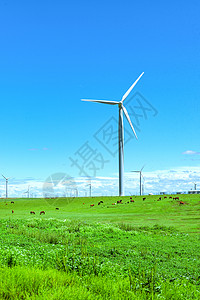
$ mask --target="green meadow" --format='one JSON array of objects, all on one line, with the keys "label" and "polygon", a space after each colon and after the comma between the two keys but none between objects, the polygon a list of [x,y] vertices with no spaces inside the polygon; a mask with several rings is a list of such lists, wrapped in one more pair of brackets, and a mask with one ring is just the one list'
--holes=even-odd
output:
[{"label": "green meadow", "polygon": [[[133,203],[129,197],[58,198],[54,199],[0,199],[0,299],[121,299],[200,299],[200,195],[179,195],[165,198],[161,195],[161,200],[157,201],[160,196],[143,196],[132,196]],[[175,196],[179,196],[180,200],[172,200]],[[121,198],[123,203],[116,204]],[[32,210],[36,214],[29,214]],[[39,215],[42,210],[45,214]]]}]

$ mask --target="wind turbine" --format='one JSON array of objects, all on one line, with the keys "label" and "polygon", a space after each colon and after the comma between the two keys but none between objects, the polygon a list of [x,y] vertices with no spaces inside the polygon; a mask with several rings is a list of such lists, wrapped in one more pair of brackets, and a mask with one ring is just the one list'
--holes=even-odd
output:
[{"label": "wind turbine", "polygon": [[144,188],[145,183],[145,179],[143,175],[142,174],[143,179],[142,190],[142,195],[144,195],[144,190],[145,186]]},{"label": "wind turbine", "polygon": [[124,100],[126,99],[134,87],[140,79],[144,73],[144,71],[131,86],[122,97],[121,101],[100,100],[84,99],[80,99],[83,101],[94,102],[112,105],[118,105],[119,111],[119,118],[118,129],[119,157],[119,196],[124,196],[124,137],[123,118],[123,113],[124,113],[137,139],[137,136],[132,124],[130,118],[126,109],[123,105]]},{"label": "wind turbine", "polygon": [[91,183],[88,184],[89,188],[89,195],[91,198],[91,194],[92,184]]},{"label": "wind turbine", "polygon": [[196,190],[196,188],[197,184],[195,182],[194,184],[194,190]]},{"label": "wind turbine", "polygon": [[28,190],[25,192],[23,193],[26,194],[27,194],[27,198],[31,197],[30,196],[30,186],[28,186]]},{"label": "wind turbine", "polygon": [[92,186],[91,179],[90,177],[88,181],[89,182],[86,186],[90,187],[89,188],[89,197],[91,197],[92,190]]},{"label": "wind turbine", "polygon": [[131,171],[132,172],[140,173],[140,197],[142,194],[142,180],[143,174],[142,176],[142,171],[144,167],[144,166],[140,169],[142,170],[137,171],[139,170]]},{"label": "wind turbine", "polygon": [[2,173],[2,175],[6,181],[6,198],[8,198],[8,179],[9,179],[11,178],[6,178]]}]

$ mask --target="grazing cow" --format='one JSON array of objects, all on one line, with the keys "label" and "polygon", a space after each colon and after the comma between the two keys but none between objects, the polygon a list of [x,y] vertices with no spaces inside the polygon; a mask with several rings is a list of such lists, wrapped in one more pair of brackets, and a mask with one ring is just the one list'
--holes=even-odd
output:
[{"label": "grazing cow", "polygon": [[180,205],[184,204],[186,204],[182,201],[179,202]]},{"label": "grazing cow", "polygon": [[45,211],[42,211],[41,210],[40,215],[45,214]]},{"label": "grazing cow", "polygon": [[84,202],[83,205],[85,204]]},{"label": "grazing cow", "polygon": [[101,203],[103,203],[102,199],[100,202]]},{"label": "grazing cow", "polygon": [[170,199],[172,199],[171,195],[169,198]]},{"label": "grazing cow", "polygon": [[11,204],[14,204],[14,201],[11,201]]},{"label": "grazing cow", "polygon": [[129,204],[129,201],[126,203]]},{"label": "grazing cow", "polygon": [[35,212],[34,211],[30,211],[30,214],[35,214]]},{"label": "grazing cow", "polygon": [[91,204],[90,207],[93,207],[94,205],[95,204]]},{"label": "grazing cow", "polygon": [[135,201],[133,200],[129,201],[133,203]]},{"label": "grazing cow", "polygon": [[14,213],[14,210],[12,210],[12,213]]},{"label": "grazing cow", "polygon": [[144,196],[143,201],[146,199]]},{"label": "grazing cow", "polygon": [[100,203],[102,202],[98,202],[98,205],[102,204]]},{"label": "grazing cow", "polygon": [[157,198],[157,201],[161,201],[160,197],[158,200]]},{"label": "grazing cow", "polygon": [[174,200],[179,200],[179,197],[175,197]]},{"label": "grazing cow", "polygon": [[159,200],[161,200],[161,197],[159,197]]},{"label": "grazing cow", "polygon": [[122,203],[122,199],[120,200],[118,200],[117,203],[118,204]]},{"label": "grazing cow", "polygon": [[59,208],[56,208],[56,210],[59,210]]},{"label": "grazing cow", "polygon": [[166,197],[165,195],[164,199],[168,198]]},{"label": "grazing cow", "polygon": [[132,199],[132,197],[129,198]]}]

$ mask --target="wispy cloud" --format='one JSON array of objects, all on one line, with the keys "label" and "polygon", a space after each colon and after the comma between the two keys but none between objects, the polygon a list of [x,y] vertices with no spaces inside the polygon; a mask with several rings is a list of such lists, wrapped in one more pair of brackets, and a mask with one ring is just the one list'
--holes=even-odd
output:
[{"label": "wispy cloud", "polygon": [[31,148],[27,150],[31,151],[38,151],[40,149],[36,148]]},{"label": "wispy cloud", "polygon": [[200,152],[194,151],[192,150],[188,150],[184,152],[181,154],[188,155],[200,155]]},{"label": "wispy cloud", "polygon": [[46,147],[42,147],[44,148],[30,148],[27,150],[32,151],[40,151],[40,150],[44,151],[48,151],[50,149]]}]

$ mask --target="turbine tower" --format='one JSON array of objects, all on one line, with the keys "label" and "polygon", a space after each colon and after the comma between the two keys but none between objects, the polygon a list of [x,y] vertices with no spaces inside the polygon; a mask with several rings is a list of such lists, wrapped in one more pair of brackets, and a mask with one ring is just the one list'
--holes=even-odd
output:
[{"label": "turbine tower", "polygon": [[83,101],[94,102],[112,105],[118,105],[119,110],[119,114],[118,133],[119,161],[119,196],[124,196],[124,137],[123,118],[123,113],[124,113],[130,125],[132,130],[137,138],[137,136],[134,129],[127,111],[123,104],[124,101],[128,96],[134,87],[140,79],[144,73],[144,71],[131,86],[123,96],[121,100],[121,101],[100,100],[84,99],[80,99]]},{"label": "turbine tower", "polygon": [[28,186],[28,190],[25,192],[23,193],[26,194],[27,194],[27,198],[31,197],[30,196],[30,186]]},{"label": "turbine tower", "polygon": [[9,179],[11,178],[6,178],[2,173],[2,175],[6,181],[6,198],[8,198],[8,179]]},{"label": "turbine tower", "polygon": [[145,179],[143,175],[142,174],[143,179],[142,190],[142,195],[146,194],[145,193]]},{"label": "turbine tower", "polygon": [[86,186],[90,187],[89,188],[89,197],[91,197],[92,190],[92,186],[91,179],[90,177],[88,181],[89,182]]},{"label": "turbine tower", "polygon": [[144,167],[144,166],[140,169],[142,170],[137,171],[139,170],[131,171],[132,172],[140,173],[140,197],[142,194],[142,180],[143,174],[142,176],[142,171]]},{"label": "turbine tower", "polygon": [[88,183],[89,189],[89,195],[91,198],[91,192],[92,186],[91,182],[89,185]]}]

